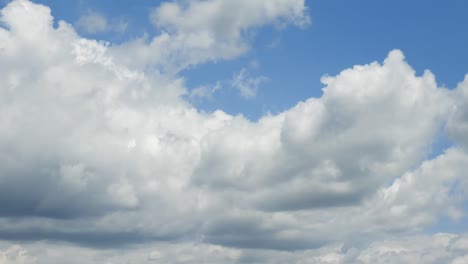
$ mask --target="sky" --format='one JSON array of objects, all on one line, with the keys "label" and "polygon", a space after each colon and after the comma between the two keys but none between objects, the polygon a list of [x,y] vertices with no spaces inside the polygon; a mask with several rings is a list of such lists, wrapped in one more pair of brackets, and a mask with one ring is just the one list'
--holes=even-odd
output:
[{"label": "sky", "polygon": [[441,1],[235,0],[99,1],[81,0],[59,1],[0,0],[0,264],[109,263],[304,263],[332,264],[365,263],[468,263],[468,176],[465,168],[468,161],[468,15],[468,1]]}]

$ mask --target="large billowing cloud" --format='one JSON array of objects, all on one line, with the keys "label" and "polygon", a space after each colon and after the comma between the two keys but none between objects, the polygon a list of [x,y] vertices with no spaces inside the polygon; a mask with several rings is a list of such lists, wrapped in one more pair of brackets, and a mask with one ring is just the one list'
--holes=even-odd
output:
[{"label": "large billowing cloud", "polygon": [[[220,110],[209,113],[200,112],[180,97],[187,93],[182,79],[172,72],[166,74],[163,69],[177,69],[209,60],[231,58],[243,52],[248,42],[244,35],[249,29],[273,23],[307,24],[304,1],[204,1],[166,3],[155,9],[152,18],[155,25],[166,30],[148,43],[137,41],[116,46],[79,37],[71,25],[61,20],[55,28],[49,8],[23,0],[15,0],[1,11],[0,46],[0,241],[0,263],[63,263],[62,250],[83,257],[78,263],[112,261],[116,263],[152,261],[160,263],[266,263],[284,263],[286,259],[301,263],[372,263],[381,262],[462,263],[468,253],[465,236],[445,234],[430,236],[417,233],[447,217],[456,221],[464,217],[463,205],[467,197],[466,163],[468,86],[463,82],[453,91],[438,87],[431,72],[417,76],[400,51],[391,51],[385,60],[347,69],[336,75],[323,78],[323,96],[309,99],[278,115],[266,115],[255,123],[241,116],[231,116]],[[455,142],[461,143],[426,161],[433,142],[446,125]],[[126,246],[139,244],[139,250]]]}]

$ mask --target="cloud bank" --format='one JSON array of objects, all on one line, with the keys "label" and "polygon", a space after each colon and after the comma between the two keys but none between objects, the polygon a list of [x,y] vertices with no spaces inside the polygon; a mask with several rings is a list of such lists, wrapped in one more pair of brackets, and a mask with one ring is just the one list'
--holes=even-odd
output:
[{"label": "cloud bank", "polygon": [[[309,22],[304,1],[193,1],[164,3],[154,9],[150,19],[162,32],[151,39],[140,39],[116,45],[83,38],[65,21],[54,22],[50,8],[25,0],[15,0],[1,10],[0,47],[0,241],[0,263],[62,263],[77,255],[76,263],[144,263],[286,263],[463,263],[468,257],[467,237],[462,234],[425,234],[424,230],[445,217],[457,221],[464,218],[468,184],[464,166],[468,161],[468,77],[452,90],[439,87],[430,70],[418,77],[399,50],[392,50],[384,61],[355,66],[336,75],[323,77],[323,96],[300,102],[292,108],[276,115],[266,115],[256,122],[218,110],[208,113],[200,111],[182,98],[188,93],[179,70],[205,62],[234,58],[247,50],[249,30],[271,24],[304,26]],[[441,132],[450,134],[455,144],[437,157],[428,159],[433,143]]]}]

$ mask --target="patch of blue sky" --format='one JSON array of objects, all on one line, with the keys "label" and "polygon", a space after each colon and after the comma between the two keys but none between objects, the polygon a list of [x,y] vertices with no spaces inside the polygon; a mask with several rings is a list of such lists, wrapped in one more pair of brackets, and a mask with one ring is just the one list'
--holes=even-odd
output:
[{"label": "patch of blue sky", "polygon": [[[99,40],[108,41],[114,44],[122,43],[130,39],[139,38],[146,34],[150,36],[158,33],[158,30],[153,27],[149,18],[149,14],[153,8],[164,1],[138,0],[125,0],[121,1],[105,0],[96,1],[86,0],[57,1],[51,0],[38,0],[34,2],[43,4],[50,7],[56,23],[61,19],[75,26],[75,28],[82,36]],[[76,25],[80,18],[90,14],[97,14],[102,16],[107,20],[109,28],[101,32],[91,33],[87,32]],[[125,30],[116,30],[120,23],[125,23],[126,27]]]},{"label": "patch of blue sky", "polygon": [[429,227],[424,230],[426,234],[447,233],[468,233],[468,224],[467,226],[468,218],[465,212],[468,212],[468,203],[464,202],[461,206],[461,211],[463,211],[465,215],[458,219],[453,219],[448,216],[444,215],[439,216],[436,223]]},{"label": "patch of blue sky", "polygon": [[258,30],[250,52],[241,58],[230,62],[221,62],[202,65],[184,72],[189,87],[194,87],[215,81],[214,76],[228,77],[251,60],[257,61],[260,66],[258,71],[263,75],[269,77],[270,81],[261,86],[256,100],[245,102],[238,98],[234,98],[230,92],[218,93],[216,100],[197,104],[201,109],[221,108],[231,113],[241,112],[255,119],[267,112],[279,112],[289,108],[301,100],[322,95],[320,77],[326,74],[335,76],[342,70],[357,64],[365,64],[375,61],[382,61],[390,50],[397,48],[403,51],[409,63],[420,76],[426,68],[435,74],[438,85],[452,89],[462,80],[468,69],[468,60],[459,60],[468,57],[468,38],[464,37],[468,26],[468,16],[464,15],[468,7],[468,1],[405,1],[401,0],[391,1],[346,1],[330,0],[328,1],[308,1],[312,23],[307,29],[299,29],[292,27],[279,31],[271,27]]}]

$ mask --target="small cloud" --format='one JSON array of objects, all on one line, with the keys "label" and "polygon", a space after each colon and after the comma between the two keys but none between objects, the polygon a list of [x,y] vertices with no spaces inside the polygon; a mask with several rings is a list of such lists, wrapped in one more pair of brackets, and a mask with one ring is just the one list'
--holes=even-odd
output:
[{"label": "small cloud", "polygon": [[91,34],[95,34],[104,32],[109,30],[109,25],[108,21],[106,17],[100,14],[93,12],[89,12],[89,13],[83,16],[76,22],[76,26],[87,33]]},{"label": "small cloud", "polygon": [[128,27],[128,22],[121,18],[113,19],[110,21],[103,15],[94,11],[90,11],[86,14],[79,18],[75,25],[80,29],[86,33],[91,34],[97,34],[106,32],[111,31],[119,33],[123,33],[127,31]]},{"label": "small cloud", "polygon": [[212,99],[214,93],[222,88],[221,84],[218,80],[215,85],[203,85],[191,90],[190,94],[190,98],[197,98],[208,99]]},{"label": "small cloud", "polygon": [[257,92],[259,87],[261,83],[265,82],[268,78],[264,76],[251,77],[248,75],[250,75],[248,71],[244,68],[242,68],[238,73],[234,74],[233,78],[231,81],[231,85],[235,88],[239,90],[242,97],[249,99],[256,97]]},{"label": "small cloud", "polygon": [[123,33],[127,31],[128,27],[128,22],[122,19],[118,19],[115,23],[112,24],[115,24],[113,28],[113,31],[120,33]]},{"label": "small cloud", "polygon": [[248,65],[250,69],[257,70],[260,68],[260,62],[256,59],[252,60],[251,60]]},{"label": "small cloud", "polygon": [[281,42],[282,41],[278,38],[265,45],[268,46],[266,47],[270,49],[277,48],[279,45],[280,47]]}]

